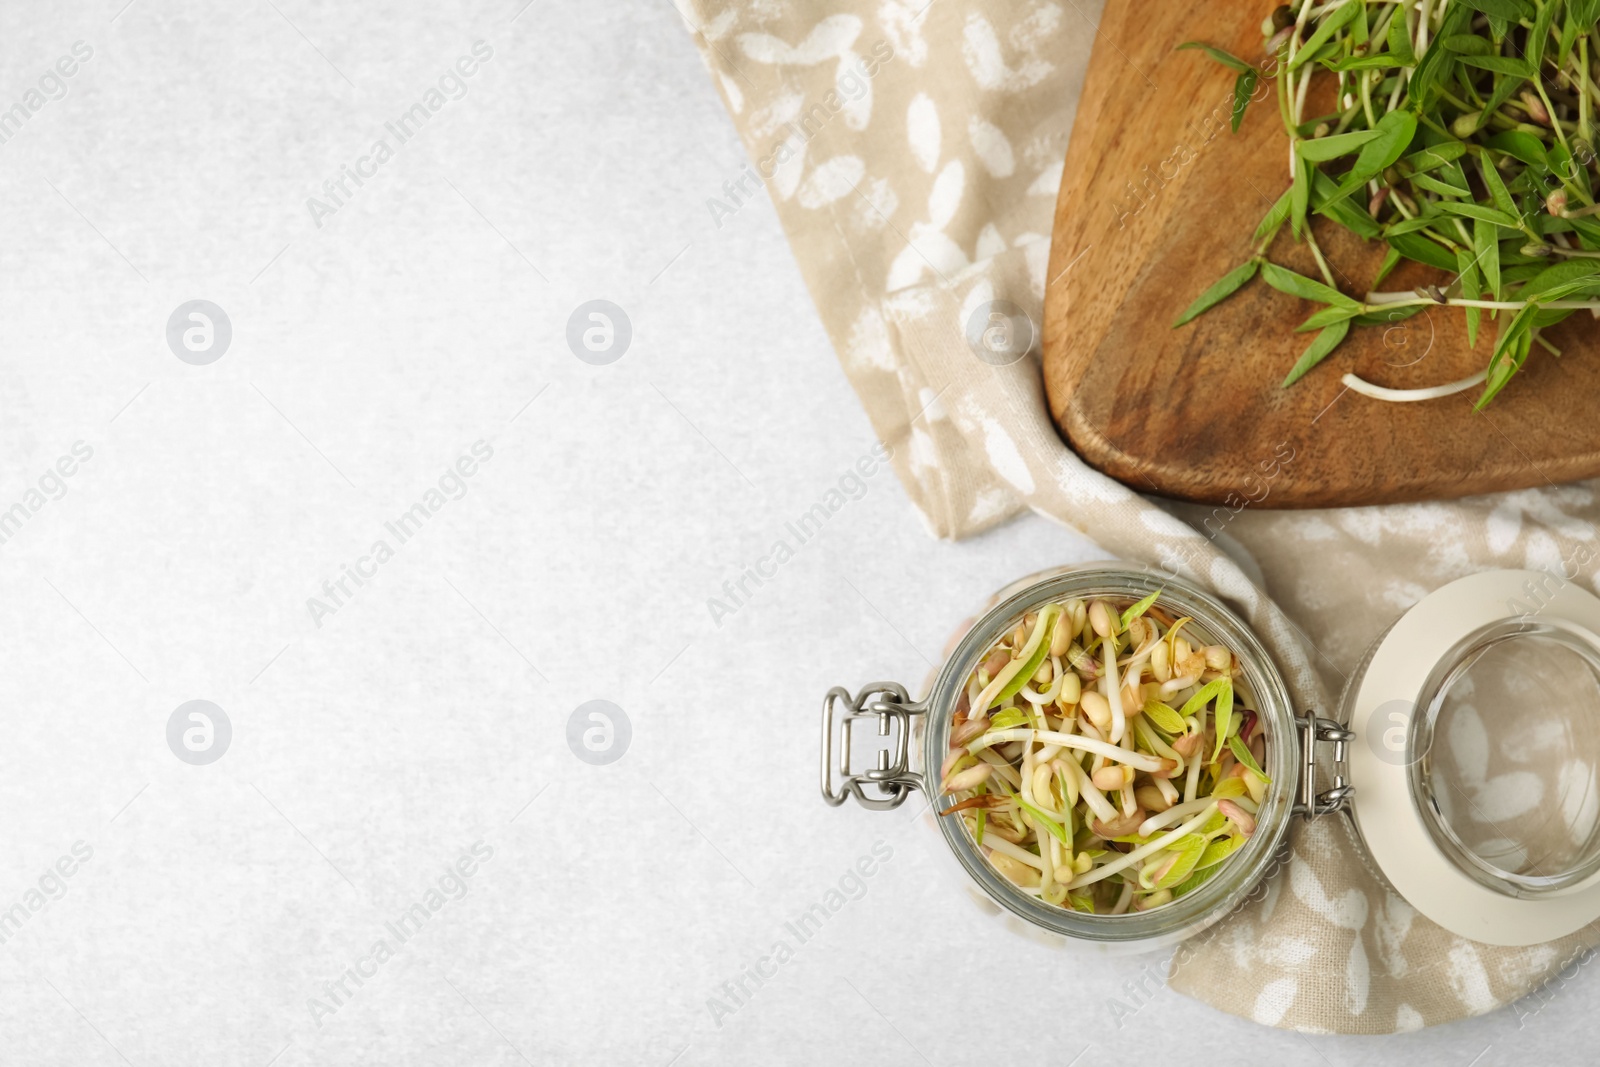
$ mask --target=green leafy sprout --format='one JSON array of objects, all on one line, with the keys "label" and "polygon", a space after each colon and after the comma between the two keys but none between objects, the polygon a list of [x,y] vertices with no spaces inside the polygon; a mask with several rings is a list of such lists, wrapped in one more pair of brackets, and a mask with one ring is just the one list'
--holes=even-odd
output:
[{"label": "green leafy sprout", "polygon": [[[1316,335],[1282,382],[1287,388],[1326,359],[1356,326],[1386,326],[1433,307],[1462,308],[1469,345],[1475,346],[1485,312],[1496,325],[1496,338],[1484,369],[1461,381],[1415,390],[1382,389],[1348,373],[1343,382],[1358,392],[1386,400],[1426,400],[1483,386],[1475,406],[1487,406],[1525,363],[1535,345],[1561,355],[1542,333],[1579,310],[1600,318],[1600,204],[1596,203],[1594,115],[1600,96],[1594,64],[1600,57],[1600,0],[1299,0],[1280,7],[1263,23],[1264,59],[1259,67],[1202,42],[1186,42],[1236,72],[1231,128],[1237,132],[1262,79],[1271,79],[1289,140],[1289,184],[1253,234],[1254,253],[1199,295],[1172,325],[1183,326],[1259,277],[1277,290],[1324,305],[1297,328]],[[1388,247],[1369,292],[1360,300],[1343,293],[1309,223],[1314,215]],[[1447,271],[1450,280],[1408,291],[1376,291],[1402,258]],[[1272,263],[1266,255],[1284,227],[1312,253],[1321,281]],[[1334,113],[1305,116],[1312,80],[1337,78]]]}]

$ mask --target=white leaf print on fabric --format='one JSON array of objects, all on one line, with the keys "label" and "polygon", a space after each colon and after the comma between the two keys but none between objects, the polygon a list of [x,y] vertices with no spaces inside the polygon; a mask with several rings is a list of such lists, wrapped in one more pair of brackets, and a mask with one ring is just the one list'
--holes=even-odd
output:
[{"label": "white leaf print on fabric", "polygon": [[930,388],[925,386],[918,391],[918,400],[922,417],[932,421],[940,421],[947,420],[949,416],[939,395]]},{"label": "white leaf print on fabric", "polygon": [[1353,941],[1346,968],[1346,985],[1345,989],[1346,1009],[1351,1015],[1358,1016],[1365,1013],[1370,989],[1370,969],[1362,938],[1358,936]]},{"label": "white leaf print on fabric", "polygon": [[1293,1001],[1297,991],[1297,979],[1291,976],[1270,981],[1256,997],[1251,1015],[1255,1021],[1264,1025],[1275,1026],[1280,1023]]},{"label": "white leaf print on fabric", "polygon": [[1510,957],[1502,960],[1496,972],[1499,979],[1525,985],[1547,980],[1551,970],[1557,968],[1562,958],[1561,952],[1551,945],[1535,945],[1522,950],[1514,951]]},{"label": "white leaf print on fabric", "polygon": [[1265,924],[1254,925],[1243,923],[1226,930],[1223,935],[1234,965],[1238,968],[1248,971],[1267,965],[1292,970],[1298,969],[1317,955],[1317,946],[1306,938],[1288,934]]},{"label": "white leaf print on fabric", "polygon": [[1522,524],[1522,509],[1513,499],[1508,498],[1499,502],[1492,510],[1486,520],[1485,529],[1487,545],[1490,551],[1498,555],[1507,553],[1516,543]]},{"label": "white leaf print on fabric", "polygon": [[1430,590],[1428,587],[1416,582],[1394,579],[1384,585],[1379,594],[1383,602],[1389,605],[1398,612],[1408,609],[1425,597]]},{"label": "white leaf print on fabric", "polygon": [[918,224],[912,226],[911,243],[896,258],[891,267],[886,288],[891,291],[913,284],[921,279],[925,270],[931,269],[941,281],[947,281],[950,276],[968,266],[970,262],[963,250],[943,232],[930,230]]},{"label": "white leaf print on fabric", "polygon": [[1486,521],[1487,546],[1496,554],[1505,554],[1513,548],[1525,524],[1525,518],[1564,539],[1592,541],[1597,537],[1593,526],[1571,514],[1572,510],[1593,504],[1593,492],[1587,485],[1579,484],[1544,490],[1524,490],[1506,494],[1497,501]]},{"label": "white leaf print on fabric", "polygon": [[857,130],[863,129],[869,121],[872,107],[872,80],[861,75],[863,60],[849,48],[861,34],[862,20],[855,15],[838,14],[823,18],[799,44],[793,46],[773,35],[758,32],[741,34],[737,39],[740,50],[753,61],[774,66],[810,66],[837,59],[834,85],[847,126]]},{"label": "white leaf print on fabric", "polygon": [[942,282],[951,275],[969,265],[969,260],[958,244],[943,232],[958,210],[965,187],[965,169],[959,161],[953,161],[941,170],[933,183],[928,202],[929,221],[914,223],[910,228],[908,245],[896,256],[889,269],[885,285],[887,292],[893,292],[916,284],[930,267]]},{"label": "white leaf print on fabric", "polygon": [[768,105],[752,112],[749,122],[749,128],[755,140],[762,143],[763,151],[768,147],[765,142],[781,129],[798,117],[805,102],[804,96],[797,93],[783,93],[774,96]]},{"label": "white leaf print on fabric", "polygon": [[996,420],[984,420],[984,437],[987,454],[996,472],[1023,493],[1032,492],[1035,484],[1027,465],[1013,440]]},{"label": "white leaf print on fabric", "polygon": [[1559,572],[1563,562],[1561,550],[1554,540],[1548,533],[1541,530],[1530,534],[1525,541],[1524,565],[1528,570]]},{"label": "white leaf print on fabric", "polygon": [[857,131],[865,129],[870,120],[874,100],[873,79],[864,75],[865,65],[861,57],[848,49],[841,53],[835,73],[835,88],[841,101],[841,109],[847,126]]},{"label": "white leaf print on fabric", "polygon": [[[1035,3],[1028,15],[1011,28],[1008,38],[1013,48],[1022,51],[1033,51],[1059,30],[1063,15],[1060,8],[1051,3]],[[1079,9],[1079,15],[1085,14]]]},{"label": "white leaf print on fabric", "polygon": [[1060,188],[1064,171],[1064,159],[1048,166],[1042,170],[1028,188],[1027,195],[1032,196],[1043,196],[1056,197]]},{"label": "white leaf print on fabric", "polygon": [[902,59],[912,68],[921,68],[926,61],[929,49],[922,33],[922,16],[927,6],[926,0],[889,0],[879,7],[879,21],[895,53],[897,60]]},{"label": "white leaf print on fabric", "polygon": [[770,183],[771,187],[779,193],[780,199],[787,201],[792,198],[797,190],[804,172],[806,145],[796,140],[791,140],[785,145],[793,148],[793,153],[776,166]]},{"label": "white leaf print on fabric", "polygon": [[1396,1033],[1414,1032],[1423,1028],[1425,1021],[1421,1015],[1408,1004],[1401,1003],[1396,1010],[1396,1020],[1394,1028]]},{"label": "white leaf print on fabric", "polygon": [[872,178],[858,188],[860,195],[852,206],[852,221],[857,228],[869,231],[877,231],[884,228],[899,206],[899,199],[887,179]]},{"label": "white leaf print on fabric", "polygon": [[976,496],[969,513],[969,519],[975,523],[987,523],[1011,508],[1015,502],[1015,498],[997,487],[982,491]]},{"label": "white leaf print on fabric", "polygon": [[1015,171],[1015,158],[1011,144],[1002,130],[979,116],[974,115],[968,121],[968,135],[977,160],[993,178],[1009,178]]},{"label": "white leaf print on fabric", "polygon": [[989,278],[981,278],[970,287],[963,298],[954,324],[955,328],[964,331],[966,324],[978,308],[994,299],[994,288]]},{"label": "white leaf print on fabric", "polygon": [[836,58],[846,51],[861,34],[862,20],[853,15],[837,14],[821,19],[799,45],[793,46],[778,38],[765,33],[747,33],[739,35],[737,42],[742,52],[753,61],[771,65],[812,65]]},{"label": "white leaf print on fabric", "polygon": [[925,93],[918,93],[912,99],[907,110],[907,136],[913,158],[924,172],[933,174],[940,158],[942,131],[937,107]]},{"label": "white leaf print on fabric", "polygon": [[1007,247],[1005,239],[994,224],[989,223],[980,232],[974,250],[974,262],[981,262],[989,259],[1006,251]]},{"label": "white leaf print on fabric", "polygon": [[[726,36],[738,19],[738,11],[732,8],[719,12],[716,16],[699,27],[699,32],[709,41],[715,41],[720,40]],[[679,14],[684,14],[680,7]],[[675,7],[679,6],[674,2]]]},{"label": "white leaf print on fabric", "polygon": [[928,200],[929,226],[942,230],[953,220],[960,206],[965,188],[965,169],[960,161],[952,161],[943,168],[935,179]]},{"label": "white leaf print on fabric", "polygon": [[1374,927],[1375,941],[1380,960],[1386,974],[1396,977],[1403,976],[1408,970],[1408,962],[1403,951],[1404,942],[1417,912],[1397,894],[1388,893],[1384,898],[1376,912]]},{"label": "white leaf print on fabric", "polygon": [[1454,992],[1471,1014],[1481,1014],[1498,1006],[1498,1001],[1491,989],[1488,978],[1476,948],[1469,942],[1458,938],[1448,951],[1446,977]]},{"label": "white leaf print on fabric", "polygon": [[719,81],[730,109],[735,115],[743,112],[744,100],[743,93],[736,80],[724,74],[719,76]]},{"label": "white leaf print on fabric", "polygon": [[805,179],[798,190],[798,202],[804,207],[815,210],[851,194],[864,175],[866,166],[859,157],[852,155],[841,155],[818,164]]},{"label": "white leaf print on fabric", "polygon": [[940,305],[933,292],[926,288],[919,287],[900,291],[892,294],[884,302],[884,306],[891,316],[899,321],[912,322],[932,316]]},{"label": "white leaf print on fabric", "polygon": [[907,247],[900,252],[891,264],[885,283],[886,291],[890,293],[915,285],[920,281],[927,266],[927,262],[915,247],[908,243]]},{"label": "white leaf print on fabric", "polygon": [[806,142],[792,135],[787,137],[775,148],[770,143],[773,137],[799,116],[804,103],[804,97],[799,94],[784,94],[775,98],[770,105],[751,114],[751,127],[757,142],[763,145],[763,156],[771,153],[777,163],[769,184],[779,200],[786,201],[793,197],[803,174]]},{"label": "white leaf print on fabric", "polygon": [[885,320],[878,310],[870,306],[863,309],[852,326],[845,347],[846,358],[853,364],[861,368],[892,372],[897,369]]},{"label": "white leaf print on fabric", "polygon": [[1299,900],[1321,917],[1343,929],[1360,930],[1365,925],[1368,912],[1368,902],[1364,893],[1355,888],[1348,889],[1334,897],[1329,897],[1317,875],[1308,863],[1290,864],[1291,887]]},{"label": "white leaf print on fabric", "polygon": [[1300,535],[1305,539],[1311,541],[1329,541],[1335,539],[1340,535],[1335,528],[1319,518],[1307,516],[1299,528]]},{"label": "white leaf print on fabric", "polygon": [[1187,523],[1177,517],[1159,509],[1152,509],[1141,513],[1139,517],[1142,524],[1153,533],[1167,537],[1189,538],[1194,536],[1194,531]]},{"label": "white leaf print on fabric", "polygon": [[1339,525],[1347,532],[1369,545],[1377,545],[1387,531],[1386,517],[1375,513],[1381,509],[1348,509],[1337,514]]},{"label": "white leaf print on fabric", "polygon": [[1006,63],[1000,43],[990,22],[980,14],[969,14],[964,27],[962,53],[967,66],[979,86],[987,90],[1018,93],[1038,83],[1053,71],[1053,65],[1030,54],[1021,60],[1014,69]]}]

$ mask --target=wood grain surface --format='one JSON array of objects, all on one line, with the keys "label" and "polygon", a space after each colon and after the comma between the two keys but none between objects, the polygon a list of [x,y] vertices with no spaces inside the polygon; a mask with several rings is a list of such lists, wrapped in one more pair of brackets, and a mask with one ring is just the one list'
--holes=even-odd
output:
[{"label": "wood grain surface", "polygon": [[[1475,348],[1468,348],[1463,312],[1442,306],[1385,328],[1356,328],[1330,357],[1291,389],[1279,384],[1314,335],[1292,332],[1318,306],[1272,289],[1259,279],[1184,328],[1170,324],[1202,290],[1251,255],[1253,228],[1289,183],[1286,136],[1273,97],[1252,104],[1237,135],[1228,130],[1234,74],[1197,51],[1174,52],[1175,45],[1197,37],[1259,63],[1261,21],[1274,5],[1263,0],[1227,0],[1203,5],[1108,0],[1091,60],[1057,203],[1043,325],[1044,376],[1052,418],[1083,459],[1141,492],[1228,506],[1321,507],[1442,498],[1600,475],[1600,357],[1600,323],[1581,312],[1546,334],[1564,353],[1559,359],[1536,346],[1525,368],[1483,414],[1472,410],[1478,390],[1420,403],[1385,403],[1348,391],[1339,380],[1349,370],[1376,384],[1405,389],[1455,381],[1483,368],[1493,347],[1494,327],[1486,318]],[[1364,296],[1384,250],[1319,219],[1314,231],[1348,295]],[[1283,229],[1268,257],[1309,276],[1318,275],[1309,253]],[[1443,272],[1407,261],[1382,285],[1388,291],[1445,280]]]}]

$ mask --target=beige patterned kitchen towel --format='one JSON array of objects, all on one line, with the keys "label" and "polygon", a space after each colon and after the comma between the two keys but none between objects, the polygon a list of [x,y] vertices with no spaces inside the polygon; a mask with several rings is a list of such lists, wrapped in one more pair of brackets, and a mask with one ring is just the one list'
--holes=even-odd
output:
[{"label": "beige patterned kitchen towel", "polygon": [[[1407,606],[1451,579],[1488,567],[1570,568],[1579,557],[1592,577],[1597,501],[1588,485],[1459,502],[1307,513],[1163,508],[1085,466],[1063,445],[1046,416],[1033,324],[1040,321],[1055,197],[1101,0],[680,0],[680,9],[748,149],[749,165],[705,204],[717,226],[762,194],[774,202],[838,356],[929,530],[942,537],[964,537],[1030,506],[1131,558],[1196,578],[1230,600],[1268,642],[1301,706],[1327,709],[1368,643]],[[1456,938],[1420,916],[1369,871],[1345,822],[1326,818],[1295,830],[1290,860],[1261,897],[1175,956],[1172,983],[1178,990],[1262,1023],[1313,1031],[1381,1033],[1412,1029],[1494,1009],[1535,989],[1589,942],[1584,936],[1524,950],[1498,949]],[[1551,754],[1529,749],[1491,760],[1477,713],[1466,707],[1447,739],[1475,808],[1515,820],[1559,784],[1529,772]]]}]

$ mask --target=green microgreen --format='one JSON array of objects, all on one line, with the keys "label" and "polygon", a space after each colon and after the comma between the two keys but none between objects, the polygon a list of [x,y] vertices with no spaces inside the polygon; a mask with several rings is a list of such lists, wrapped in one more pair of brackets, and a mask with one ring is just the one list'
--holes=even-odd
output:
[{"label": "green microgreen", "polygon": [[[1282,381],[1287,388],[1333,353],[1354,326],[1384,326],[1427,307],[1460,307],[1472,347],[1485,317],[1496,326],[1486,371],[1462,382],[1406,394],[1387,391],[1386,399],[1444,395],[1483,382],[1480,409],[1505,387],[1536,345],[1554,350],[1541,333],[1580,309],[1600,314],[1600,185],[1594,145],[1594,118],[1600,87],[1591,66],[1591,49],[1600,54],[1600,0],[1460,0],[1446,4],[1364,0],[1302,1],[1282,8],[1263,23],[1264,53],[1256,63],[1195,40],[1178,47],[1201,51],[1234,72],[1232,127],[1237,131],[1261,78],[1275,81],[1278,107],[1292,146],[1286,188],[1255,230],[1249,257],[1202,292],[1172,325],[1185,326],[1259,277],[1274,289],[1321,305],[1298,329],[1319,331]],[[1386,245],[1384,261],[1364,298],[1348,294],[1354,284],[1327,259],[1312,232],[1317,218]],[[1271,262],[1266,254],[1286,223],[1294,239],[1307,245],[1321,282]],[[1373,291],[1404,258],[1437,269],[1444,276],[1411,292]],[[1336,80],[1335,111],[1319,117],[1304,113],[1315,82]],[[1350,387],[1377,396],[1369,385],[1346,374]]]}]

